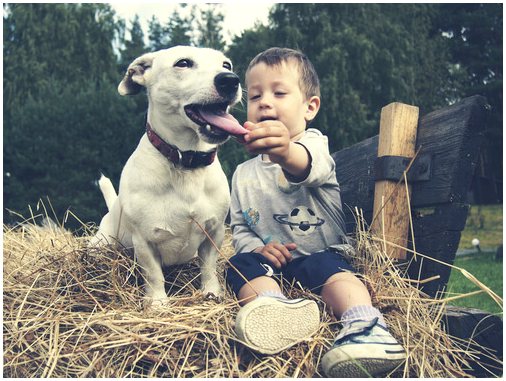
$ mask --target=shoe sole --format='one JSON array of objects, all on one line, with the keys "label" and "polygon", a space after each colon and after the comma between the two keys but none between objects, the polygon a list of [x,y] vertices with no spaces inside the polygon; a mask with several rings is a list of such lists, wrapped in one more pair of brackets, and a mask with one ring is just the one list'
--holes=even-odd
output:
[{"label": "shoe sole", "polygon": [[246,345],[257,352],[264,354],[275,354],[311,337],[319,329],[320,319],[318,305],[314,301],[306,300],[292,304],[275,301],[260,300],[260,298],[249,303],[242,307],[237,316],[236,321],[235,331],[240,340]]},{"label": "shoe sole", "polygon": [[402,347],[398,346],[397,352],[385,352],[384,345],[372,344],[364,344],[360,345],[351,345],[346,346],[346,351],[340,348],[334,348],[322,357],[322,369],[327,377],[343,377],[347,378],[383,376],[397,367],[405,360],[405,353]]},{"label": "shoe sole", "polygon": [[384,376],[393,370],[403,362],[403,360],[391,360],[368,358],[359,360],[353,359],[343,361],[330,367],[324,371],[325,375],[330,378],[353,378],[376,377],[380,377]]}]

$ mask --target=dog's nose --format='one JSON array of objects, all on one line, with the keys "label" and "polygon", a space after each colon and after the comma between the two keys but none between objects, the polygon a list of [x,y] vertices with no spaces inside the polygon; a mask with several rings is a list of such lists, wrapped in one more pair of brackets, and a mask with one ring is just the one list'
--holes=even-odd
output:
[{"label": "dog's nose", "polygon": [[239,82],[240,82],[239,78],[236,74],[229,72],[224,72],[218,74],[215,78],[214,82],[217,90],[219,94],[225,97],[230,97],[235,95],[239,86]]}]

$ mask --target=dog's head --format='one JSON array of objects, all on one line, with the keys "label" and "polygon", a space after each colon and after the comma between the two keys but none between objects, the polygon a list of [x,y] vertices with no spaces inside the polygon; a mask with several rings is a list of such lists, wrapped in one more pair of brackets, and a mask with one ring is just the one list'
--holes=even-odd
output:
[{"label": "dog's head", "polygon": [[147,90],[151,105],[163,116],[164,120],[169,120],[172,125],[193,128],[203,141],[212,144],[220,144],[227,140],[230,135],[240,135],[247,132],[228,112],[229,107],[240,101],[242,92],[238,76],[232,72],[232,62],[220,52],[212,49],[183,46],[177,46],[172,48],[142,55],[130,64],[124,77],[118,87],[120,95],[129,95],[138,93],[144,86]]}]

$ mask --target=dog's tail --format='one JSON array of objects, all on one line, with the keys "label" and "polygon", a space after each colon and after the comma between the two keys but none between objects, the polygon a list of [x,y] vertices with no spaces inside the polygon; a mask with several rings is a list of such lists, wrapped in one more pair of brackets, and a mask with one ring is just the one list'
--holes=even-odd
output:
[{"label": "dog's tail", "polygon": [[99,187],[104,197],[108,210],[110,211],[117,197],[117,195],[113,185],[109,178],[108,178],[102,174],[98,182]]}]

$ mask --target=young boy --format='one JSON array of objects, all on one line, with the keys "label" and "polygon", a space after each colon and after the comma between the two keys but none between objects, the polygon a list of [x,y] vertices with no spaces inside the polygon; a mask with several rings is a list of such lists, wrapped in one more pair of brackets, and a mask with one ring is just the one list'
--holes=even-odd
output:
[{"label": "young boy", "polygon": [[277,353],[311,336],[319,327],[319,309],[314,301],[303,299],[289,300],[282,293],[278,283],[280,275],[291,282],[294,278],[303,286],[320,295],[343,325],[332,347],[322,359],[323,372],[330,377],[355,377],[384,374],[399,365],[405,359],[405,351],[387,331],[385,322],[380,311],[371,305],[371,298],[364,284],[353,274],[354,270],[342,254],[353,248],[348,243],[345,233],[339,186],[334,173],[335,164],[329,153],[327,138],[315,129],[305,129],[315,117],[320,107],[319,80],[312,64],[304,54],[291,49],[271,48],[261,53],[251,61],[246,73],[248,121],[243,125],[249,131],[243,138],[247,152],[259,155],[237,167],[232,182],[231,224],[236,255],[231,258],[226,280],[243,305],[236,318],[235,331],[239,338],[255,351],[267,354]]}]

